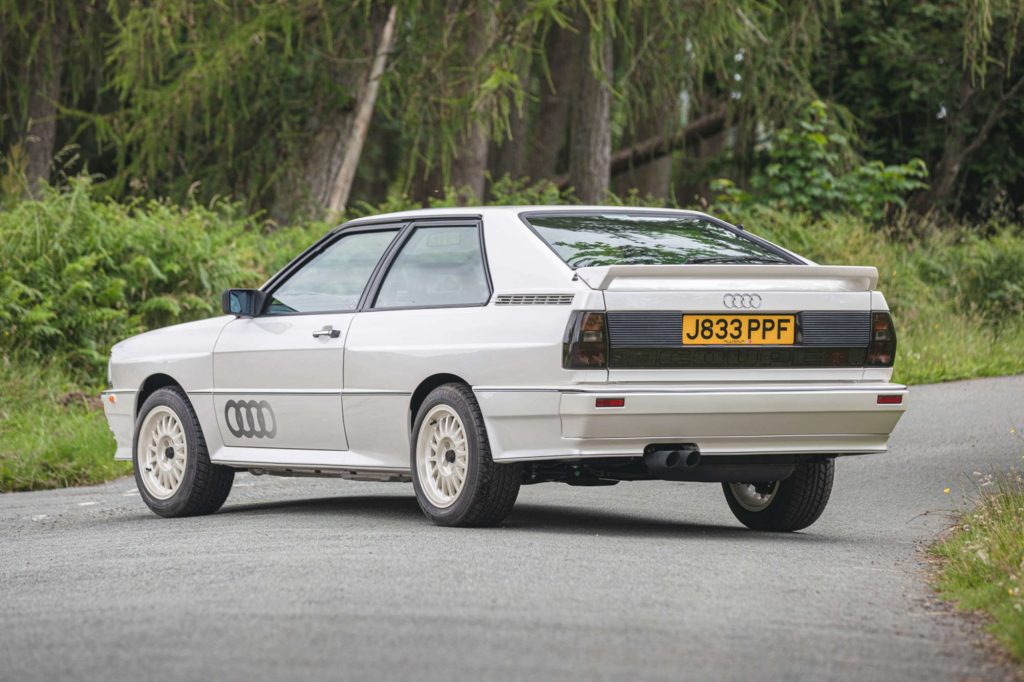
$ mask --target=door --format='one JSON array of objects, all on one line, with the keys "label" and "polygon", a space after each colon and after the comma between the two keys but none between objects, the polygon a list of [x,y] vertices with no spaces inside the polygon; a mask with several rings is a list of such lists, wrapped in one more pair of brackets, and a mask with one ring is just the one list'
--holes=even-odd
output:
[{"label": "door", "polygon": [[486,339],[494,335],[482,322],[491,293],[480,223],[476,220],[434,220],[413,225],[379,275],[374,300],[367,300],[351,327],[347,349],[344,405],[349,419],[348,436],[353,449],[386,467],[408,467],[409,459],[410,400],[413,389],[426,377],[440,373],[455,373],[472,380],[463,370],[469,365],[489,362],[492,356],[486,355]]},{"label": "door", "polygon": [[214,350],[214,399],[218,423],[224,443],[228,446],[317,450],[348,450],[342,402],[345,344],[351,322],[372,274],[398,231],[397,226],[346,232],[307,256],[301,266],[269,291],[264,310],[255,318],[239,318],[226,325]]}]

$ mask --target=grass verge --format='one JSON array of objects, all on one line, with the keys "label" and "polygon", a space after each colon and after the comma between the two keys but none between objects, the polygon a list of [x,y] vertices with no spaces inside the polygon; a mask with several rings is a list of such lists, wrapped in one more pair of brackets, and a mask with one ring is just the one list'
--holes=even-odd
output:
[{"label": "grass verge", "polygon": [[0,445],[0,492],[37,490],[97,483],[131,473],[130,464],[113,461],[114,442],[97,399],[99,389],[82,391],[56,371],[37,368],[23,363],[13,364],[0,360]]},{"label": "grass verge", "polygon": [[908,314],[896,318],[898,344],[893,381],[910,385],[943,382],[972,378],[1013,375],[1024,373],[1024,319],[1018,317],[1009,319],[999,326],[986,325],[969,316],[940,310],[932,317]]},{"label": "grass verge", "polygon": [[981,611],[991,618],[990,631],[1018,663],[1024,665],[1024,475],[1015,472],[997,476],[985,476],[980,483],[980,493],[973,509],[964,515],[951,534],[931,549],[942,563],[936,584],[939,594],[962,610]]}]

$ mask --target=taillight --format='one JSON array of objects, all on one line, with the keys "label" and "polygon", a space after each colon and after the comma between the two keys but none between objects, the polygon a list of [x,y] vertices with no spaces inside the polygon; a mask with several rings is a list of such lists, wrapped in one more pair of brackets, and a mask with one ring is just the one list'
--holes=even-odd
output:
[{"label": "taillight", "polygon": [[567,369],[580,369],[603,368],[607,367],[607,356],[608,350],[605,313],[596,312],[574,311],[567,326],[563,341],[563,367]]},{"label": "taillight", "polygon": [[897,342],[895,329],[890,314],[886,312],[876,312],[871,315],[871,329],[870,342],[866,359],[866,366],[873,366],[892,367],[894,362]]}]

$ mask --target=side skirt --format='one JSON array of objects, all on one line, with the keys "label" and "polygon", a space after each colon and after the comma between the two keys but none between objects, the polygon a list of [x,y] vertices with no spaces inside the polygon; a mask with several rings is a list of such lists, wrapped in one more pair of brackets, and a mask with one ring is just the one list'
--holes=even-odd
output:
[{"label": "side skirt", "polygon": [[224,446],[211,456],[211,461],[216,464],[247,470],[256,475],[335,477],[353,480],[391,481],[411,481],[411,471],[406,468],[381,467],[376,459],[352,451],[279,449],[275,448],[248,448]]}]

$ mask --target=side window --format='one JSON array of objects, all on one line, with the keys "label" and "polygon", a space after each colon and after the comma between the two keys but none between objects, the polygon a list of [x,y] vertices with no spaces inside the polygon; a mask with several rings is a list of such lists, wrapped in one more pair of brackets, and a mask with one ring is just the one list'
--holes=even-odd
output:
[{"label": "side window", "polygon": [[380,308],[484,304],[490,296],[477,226],[443,226],[439,227],[417,227],[393,262],[380,287],[374,307]]},{"label": "side window", "polygon": [[357,308],[359,300],[371,274],[387,247],[397,234],[397,230],[380,231],[350,234],[333,243],[294,274],[272,293],[271,301],[264,315],[278,315],[300,313],[349,311]]}]

